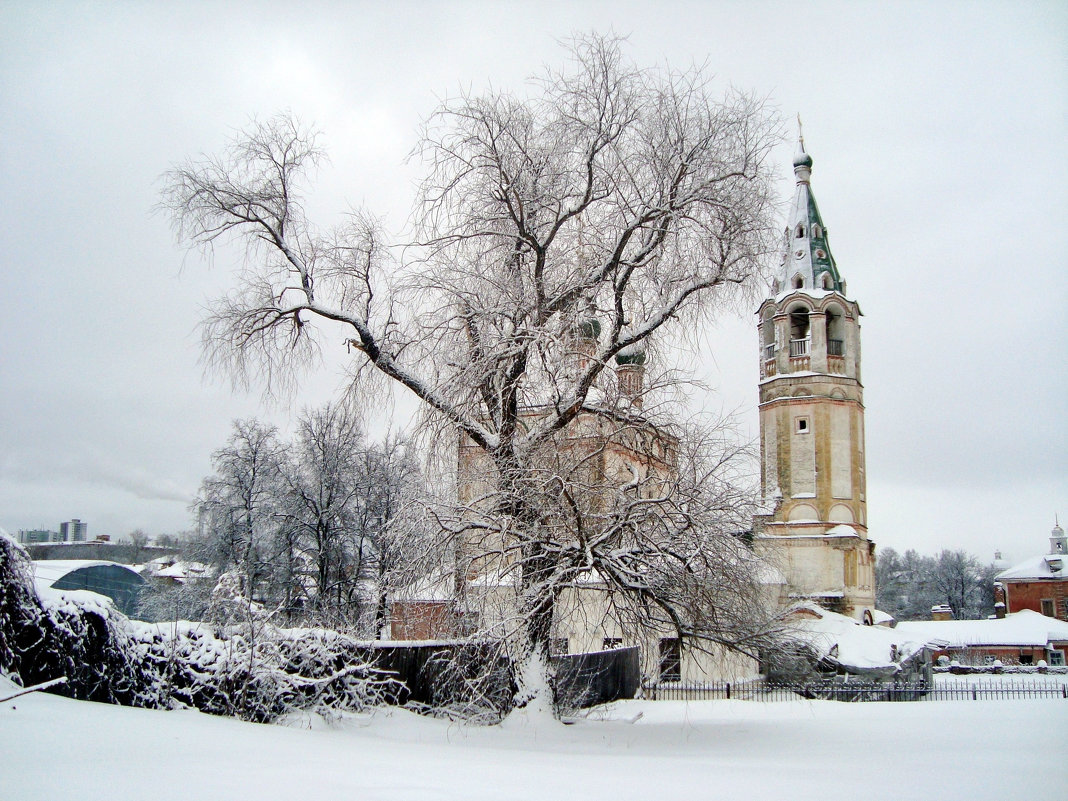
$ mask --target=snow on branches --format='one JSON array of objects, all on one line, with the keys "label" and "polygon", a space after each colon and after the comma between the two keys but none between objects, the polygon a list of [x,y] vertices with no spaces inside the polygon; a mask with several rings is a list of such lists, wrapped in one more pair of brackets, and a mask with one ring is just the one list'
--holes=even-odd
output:
[{"label": "snow on branches", "polygon": [[[457,440],[481,451],[486,488],[480,503],[460,499],[462,525],[450,525],[443,512],[443,532],[476,542],[468,533],[482,526],[488,556],[507,551],[520,595],[517,649],[545,664],[555,603],[580,573],[599,572],[612,596],[641,611],[642,622],[755,650],[751,627],[754,567],[735,535],[748,502],[713,475],[713,493],[679,479],[687,469],[658,455],[664,469],[612,483],[588,473],[594,461],[560,446],[588,421],[610,428],[599,450],[638,431],[662,431],[671,421],[657,418],[652,402],[678,383],[668,342],[682,338],[751,289],[776,245],[770,154],[779,137],[776,120],[759,99],[734,92],[715,97],[703,69],[643,69],[624,57],[622,40],[593,34],[570,41],[568,67],[539,75],[527,96],[502,91],[463,92],[429,116],[414,154],[425,165],[412,232],[395,252],[372,216],[360,212],[334,231],[321,231],[305,218],[301,195],[308,170],[319,158],[314,134],[287,114],[252,126],[223,157],[189,161],[171,170],[162,200],[181,239],[195,247],[233,236],[247,246],[232,294],[218,302],[204,323],[206,356],[233,378],[274,387],[292,384],[318,348],[332,342],[353,350],[355,385],[401,387],[422,401],[424,433],[453,458]],[[661,439],[678,439],[687,432],[678,427]],[[721,462],[716,453],[702,455],[705,464]]]},{"label": "snow on branches", "polygon": [[[75,698],[151,708],[189,706],[206,712],[265,722],[299,709],[321,714],[360,710],[386,702],[398,693],[398,682],[392,675],[375,667],[359,642],[334,632],[311,629],[278,630],[262,617],[250,615],[245,623],[218,627],[200,623],[149,624],[125,619],[104,597],[84,591],[42,591],[34,588],[31,565],[24,550],[7,536],[0,536],[0,670],[23,687],[64,677],[68,680],[52,691]],[[231,593],[231,605],[243,602]]]}]

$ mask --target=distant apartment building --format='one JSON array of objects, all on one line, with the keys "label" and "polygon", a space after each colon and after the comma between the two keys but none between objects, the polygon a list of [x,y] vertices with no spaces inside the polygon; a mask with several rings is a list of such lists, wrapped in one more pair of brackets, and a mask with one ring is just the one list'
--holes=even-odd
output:
[{"label": "distant apartment building", "polygon": [[35,529],[33,530],[19,530],[17,534],[17,541],[22,544],[34,544],[47,543],[59,541],[60,533],[42,529]]},{"label": "distant apartment building", "polygon": [[83,522],[79,519],[75,518],[68,522],[64,522],[60,524],[60,529],[61,541],[66,542],[83,542],[87,540],[87,523]]}]

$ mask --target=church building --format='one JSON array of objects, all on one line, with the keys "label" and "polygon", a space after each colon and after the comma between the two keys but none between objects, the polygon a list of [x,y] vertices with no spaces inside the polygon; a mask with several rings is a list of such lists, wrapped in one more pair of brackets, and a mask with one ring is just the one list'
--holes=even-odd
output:
[{"label": "church building", "polygon": [[868,537],[866,504],[863,387],[861,382],[860,307],[850,296],[830,250],[828,234],[811,189],[812,159],[805,151],[802,138],[794,163],[796,189],[785,235],[781,261],[767,297],[757,311],[760,342],[759,408],[762,488],[767,514],[758,516],[753,526],[757,547],[782,573],[786,582],[784,602],[806,600],[870,624],[874,607],[874,544]]}]

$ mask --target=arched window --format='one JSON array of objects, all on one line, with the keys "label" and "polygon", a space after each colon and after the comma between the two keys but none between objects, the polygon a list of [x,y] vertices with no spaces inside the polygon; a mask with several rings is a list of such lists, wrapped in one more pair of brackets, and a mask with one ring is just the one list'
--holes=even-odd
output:
[{"label": "arched window", "polygon": [[803,224],[798,224],[796,228],[795,235],[796,238],[804,238],[805,234],[805,229]]},{"label": "arched window", "polygon": [[761,334],[763,350],[763,356],[765,360],[773,359],[775,355],[775,344],[774,309],[770,307],[766,312],[761,324]]},{"label": "arched window", "polygon": [[818,224],[814,224],[812,228],[812,238],[820,238],[822,235],[822,229]]},{"label": "arched window", "polygon": [[823,272],[821,279],[822,289],[829,290],[833,288],[833,280],[829,272]]},{"label": "arched window", "polygon": [[802,305],[791,310],[789,318],[790,322],[790,357],[809,356],[809,310]]},{"label": "arched window", "polygon": [[799,273],[793,277],[792,282],[792,289],[799,289],[803,288],[804,283],[802,275]]},{"label": "arched window", "polygon": [[826,314],[827,346],[827,355],[832,356],[844,356],[845,327],[843,314],[840,308],[832,305],[827,307]]}]

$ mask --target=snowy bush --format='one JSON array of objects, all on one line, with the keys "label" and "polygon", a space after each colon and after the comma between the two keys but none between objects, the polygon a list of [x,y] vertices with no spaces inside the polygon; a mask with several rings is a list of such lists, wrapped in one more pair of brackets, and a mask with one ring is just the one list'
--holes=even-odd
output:
[{"label": "snowy bush", "polygon": [[185,705],[213,714],[230,715],[265,723],[297,709],[327,715],[343,711],[356,711],[388,702],[396,690],[396,679],[372,665],[355,641],[334,632],[315,630],[284,630],[265,625],[257,627],[245,625],[217,629],[204,624],[182,622],[169,625],[139,625],[138,650],[157,684],[160,695],[173,705]]},{"label": "snowy bush", "polygon": [[27,686],[66,676],[67,682],[52,691],[74,698],[136,706],[154,706],[158,704],[151,679],[145,672],[131,643],[126,618],[115,610],[108,600],[93,593],[77,591],[65,592],[47,590],[40,597],[34,585],[31,563],[24,549],[4,534],[0,534],[0,669],[20,685]]},{"label": "snowy bush", "polygon": [[131,622],[101,596],[87,592],[66,592],[35,589],[28,554],[7,536],[0,536],[0,670],[23,687],[65,676],[68,681],[52,691],[78,699],[151,707],[191,706],[202,711],[265,722],[297,709],[326,714],[384,703],[396,694],[396,680],[386,672],[375,668],[357,642],[333,632],[313,630],[283,630],[272,626],[264,613],[248,604],[240,616],[240,604],[224,581],[217,602],[242,621],[219,627],[181,622],[168,626]]}]

